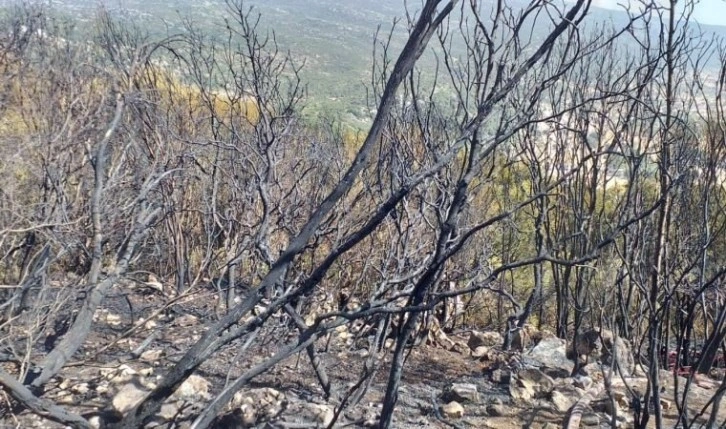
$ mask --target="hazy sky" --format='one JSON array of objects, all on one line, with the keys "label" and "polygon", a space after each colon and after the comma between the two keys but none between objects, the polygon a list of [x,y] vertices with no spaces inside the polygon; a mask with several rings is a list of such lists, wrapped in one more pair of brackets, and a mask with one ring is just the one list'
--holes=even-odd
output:
[{"label": "hazy sky", "polygon": [[695,20],[705,24],[722,25],[726,26],[726,0],[701,0],[696,6],[694,13]]},{"label": "hazy sky", "polygon": [[[726,0],[700,0],[696,6],[694,12],[694,18],[699,22],[706,24],[719,25],[726,26]],[[627,4],[628,0],[593,0],[593,5],[605,8],[623,10],[618,4]],[[684,3],[684,1],[680,0],[679,3]]]},{"label": "hazy sky", "polygon": [[726,0],[702,0],[695,11],[695,15],[696,19],[703,23],[719,25],[726,25]]}]

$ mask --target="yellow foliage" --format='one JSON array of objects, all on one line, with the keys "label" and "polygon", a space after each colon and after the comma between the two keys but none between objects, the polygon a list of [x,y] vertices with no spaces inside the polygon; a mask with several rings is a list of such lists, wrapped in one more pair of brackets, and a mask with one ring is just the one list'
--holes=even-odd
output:
[{"label": "yellow foliage", "polygon": [[348,160],[352,160],[357,152],[365,141],[366,134],[360,130],[358,130],[348,127],[343,130],[342,137],[346,158],[347,156]]},{"label": "yellow foliage", "polygon": [[[150,66],[144,76],[145,84],[159,95],[162,108],[170,110],[183,108],[184,114],[191,118],[208,115],[212,113],[216,120],[228,123],[234,123],[240,121],[254,127],[258,124],[261,114],[257,101],[249,95],[230,95],[221,90],[215,90],[203,89],[196,86],[184,83],[172,73],[158,66]],[[190,125],[189,121],[185,121]]]},{"label": "yellow foliage", "polygon": [[15,135],[22,135],[27,133],[29,129],[21,113],[14,109],[9,109],[0,116],[0,136]]}]

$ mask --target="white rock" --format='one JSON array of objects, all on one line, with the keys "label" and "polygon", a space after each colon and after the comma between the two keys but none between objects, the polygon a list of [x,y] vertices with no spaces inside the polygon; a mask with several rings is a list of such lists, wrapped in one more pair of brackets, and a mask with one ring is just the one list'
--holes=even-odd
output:
[{"label": "white rock", "polygon": [[98,416],[93,416],[88,419],[89,425],[90,423],[91,428],[96,429],[100,429],[101,427],[102,422],[100,417]]},{"label": "white rock", "polygon": [[183,405],[183,401],[175,401],[162,404],[161,409],[156,415],[166,421],[171,421],[178,417]]},{"label": "white rock", "polygon": [[566,412],[573,406],[577,399],[572,398],[560,391],[555,390],[551,392],[551,400],[557,410],[562,413]]},{"label": "white rock", "polygon": [[250,427],[255,425],[257,420],[257,414],[255,408],[250,404],[243,404],[240,408],[243,423],[246,427]]},{"label": "white rock", "polygon": [[105,320],[106,315],[108,314],[108,310],[104,309],[100,309],[93,313],[93,320],[94,322],[98,322],[102,320]]},{"label": "white rock", "polygon": [[351,332],[344,331],[342,332],[338,332],[337,335],[338,339],[342,341],[345,341],[353,337],[353,334],[349,333]]},{"label": "white rock", "polygon": [[237,392],[228,406],[233,410],[238,408],[241,412],[243,421],[246,421],[248,426],[253,426],[259,417],[273,418],[282,412],[285,407],[286,400],[285,395],[281,392],[271,388],[260,388],[242,392]]},{"label": "white rock", "polygon": [[187,400],[204,399],[210,399],[211,397],[209,391],[211,384],[209,381],[200,376],[193,374],[186,379],[173,395],[174,397]]},{"label": "white rock", "polygon": [[106,317],[106,322],[111,325],[116,326],[121,325],[122,321],[122,319],[120,315],[112,314],[114,313],[109,313]]},{"label": "white rock", "polygon": [[70,389],[72,392],[83,395],[87,393],[90,389],[89,384],[84,382],[85,383],[82,383],[74,384]]},{"label": "white rock", "polygon": [[333,420],[334,416],[334,410],[332,407],[325,405],[313,404],[314,413],[316,421],[321,424],[322,427],[328,427]]},{"label": "white rock", "polygon": [[472,352],[471,356],[475,358],[488,358],[488,356],[490,348],[486,346],[480,346],[475,349]]},{"label": "white rock", "polygon": [[115,384],[119,384],[126,383],[132,380],[138,373],[132,368],[125,364],[123,364],[115,368],[106,368],[101,370],[101,375],[110,382]]},{"label": "white rock", "polygon": [[444,417],[454,419],[463,417],[464,413],[464,409],[462,405],[455,401],[453,401],[441,406],[440,410]]},{"label": "white rock", "polygon": [[104,396],[109,393],[110,389],[109,388],[109,384],[107,381],[103,381],[97,385],[95,390],[98,396]]},{"label": "white rock", "polygon": [[141,389],[133,383],[128,383],[120,388],[118,392],[112,400],[112,406],[118,413],[124,414],[138,404],[146,396],[147,392]]},{"label": "white rock", "polygon": [[140,357],[140,360],[148,362],[156,362],[160,360],[164,355],[165,354],[163,350],[159,349],[151,349],[143,352]]},{"label": "white rock", "polygon": [[57,396],[55,400],[56,403],[64,405],[76,404],[77,400],[74,396],[74,395],[68,392],[63,392]]}]

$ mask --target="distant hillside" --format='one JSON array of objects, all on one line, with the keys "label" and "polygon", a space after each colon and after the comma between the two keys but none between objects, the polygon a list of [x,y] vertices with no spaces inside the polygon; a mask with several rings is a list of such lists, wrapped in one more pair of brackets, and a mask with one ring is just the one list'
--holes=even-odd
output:
[{"label": "distant hillside", "polygon": [[[262,14],[261,26],[273,31],[281,48],[292,52],[295,58],[306,63],[302,73],[309,87],[308,114],[315,114],[323,112],[340,116],[346,120],[363,121],[367,119],[365,104],[365,86],[369,81],[374,34],[379,27],[382,35],[389,33],[394,21],[403,17],[405,13],[403,1],[381,0],[248,0],[247,4]],[[122,12],[136,22],[143,22],[150,32],[162,33],[179,31],[182,18],[190,18],[210,34],[219,34],[223,19],[228,11],[223,1],[219,0],[54,0],[49,3],[56,8],[79,18],[87,18],[101,3],[113,11]],[[588,25],[610,21],[617,27],[627,24],[627,15],[623,12],[592,7]],[[392,42],[394,56],[403,45],[406,35],[405,20],[397,25]],[[706,34],[726,38],[726,27],[702,25],[701,29]],[[434,68],[433,55],[421,60],[419,67],[425,72]],[[534,40],[541,38],[547,28],[538,24],[532,28]],[[0,0],[0,5],[10,5],[17,0]],[[714,59],[709,66],[714,67],[719,65]],[[522,1],[508,3],[513,7]],[[455,54],[463,55],[461,50]]]}]

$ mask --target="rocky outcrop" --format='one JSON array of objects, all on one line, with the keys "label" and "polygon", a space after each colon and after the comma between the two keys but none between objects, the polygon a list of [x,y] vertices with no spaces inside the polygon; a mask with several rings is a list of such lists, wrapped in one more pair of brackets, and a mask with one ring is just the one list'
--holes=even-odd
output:
[{"label": "rocky outcrop", "polygon": [[633,374],[635,368],[635,364],[630,343],[626,340],[615,335],[611,330],[595,328],[578,335],[576,343],[576,354],[571,347],[568,350],[568,357],[573,358],[583,358],[588,364],[598,359],[602,363],[611,367],[616,364],[624,376],[629,376]]},{"label": "rocky outcrop", "polygon": [[612,367],[616,362],[623,376],[629,376],[633,374],[635,366],[635,364],[630,343],[625,339],[618,337],[611,337],[609,341],[603,341],[602,363]]},{"label": "rocky outcrop", "polygon": [[540,369],[546,374],[552,377],[568,377],[572,372],[575,364],[567,358],[566,349],[566,342],[560,338],[549,337],[541,340],[534,348],[523,355],[524,360],[528,365],[536,367]]},{"label": "rocky outcrop", "polygon": [[527,368],[517,372],[510,385],[510,394],[514,399],[522,401],[529,401],[533,399],[544,398],[548,397],[555,385],[554,380],[540,370],[533,368]]}]

